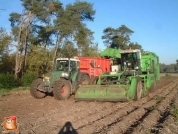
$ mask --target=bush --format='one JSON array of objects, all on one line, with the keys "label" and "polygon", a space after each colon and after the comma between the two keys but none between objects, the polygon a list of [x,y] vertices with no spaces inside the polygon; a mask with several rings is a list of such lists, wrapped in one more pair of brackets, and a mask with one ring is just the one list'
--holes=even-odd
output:
[{"label": "bush", "polygon": [[0,73],[0,88],[9,89],[11,89],[15,87],[19,86],[19,84],[17,80],[15,79],[13,74],[8,73],[4,74],[6,73]]},{"label": "bush", "polygon": [[37,74],[34,72],[26,72],[21,79],[21,82],[22,86],[26,87],[31,85],[32,81],[36,78],[37,78]]}]

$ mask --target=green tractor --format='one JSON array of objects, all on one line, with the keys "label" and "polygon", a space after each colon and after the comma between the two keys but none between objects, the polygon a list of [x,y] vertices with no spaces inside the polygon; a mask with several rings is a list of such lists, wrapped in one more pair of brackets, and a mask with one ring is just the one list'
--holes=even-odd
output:
[{"label": "green tractor", "polygon": [[75,99],[78,100],[88,100],[109,101],[119,101],[138,100],[140,99],[148,93],[150,88],[156,88],[156,83],[160,78],[159,61],[159,57],[155,54],[152,52],[142,52],[138,49],[134,50],[123,50],[111,48],[106,48],[104,52],[100,55],[108,58],[112,58],[111,72],[107,73],[104,73],[100,75],[95,85],[85,85],[79,88],[76,93],[75,95]]},{"label": "green tractor", "polygon": [[81,84],[81,83],[86,84],[90,83],[89,82],[89,80],[84,76],[86,76],[85,73],[81,72],[80,73],[79,64],[79,60],[75,58],[57,58],[55,63],[53,71],[44,75],[43,77],[40,77],[34,80],[31,85],[30,90],[31,95],[35,98],[40,99],[46,97],[48,94],[53,93],[55,99],[61,100],[69,98],[71,94],[75,93],[77,89]]}]

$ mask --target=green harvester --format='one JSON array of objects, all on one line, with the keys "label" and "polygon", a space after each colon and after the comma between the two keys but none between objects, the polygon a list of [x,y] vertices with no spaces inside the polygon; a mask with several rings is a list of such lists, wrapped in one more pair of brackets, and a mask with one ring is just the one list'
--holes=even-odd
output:
[{"label": "green harvester", "polygon": [[111,59],[111,72],[101,74],[94,85],[84,85],[80,87],[77,91],[75,95],[75,100],[80,100],[113,101],[119,101],[138,100],[142,98],[143,96],[147,95],[150,89],[156,89],[156,82],[161,79],[160,78],[159,58],[155,53],[151,52],[143,52],[138,49],[135,49],[123,50],[111,48],[106,48],[101,54],[101,56],[107,58]]}]

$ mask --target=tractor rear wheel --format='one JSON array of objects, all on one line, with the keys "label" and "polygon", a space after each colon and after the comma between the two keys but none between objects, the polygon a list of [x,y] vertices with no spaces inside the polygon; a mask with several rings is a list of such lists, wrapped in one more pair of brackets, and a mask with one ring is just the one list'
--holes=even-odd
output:
[{"label": "tractor rear wheel", "polygon": [[142,96],[143,89],[141,88],[143,88],[142,81],[140,78],[135,79],[137,80],[136,89],[135,100],[140,100]]},{"label": "tractor rear wheel", "polygon": [[66,80],[58,80],[60,81],[56,81],[54,85],[53,94],[55,99],[60,100],[64,100],[69,98],[71,93],[71,88],[70,81]]},{"label": "tractor rear wheel", "polygon": [[42,83],[43,83],[42,79],[38,78],[39,79],[34,80],[31,85],[30,88],[30,93],[34,98],[39,99],[44,98],[46,95],[46,93],[38,90],[38,88],[42,88]]},{"label": "tractor rear wheel", "polygon": [[84,73],[81,77],[81,85],[88,85],[90,83],[90,79],[89,75],[85,74]]}]

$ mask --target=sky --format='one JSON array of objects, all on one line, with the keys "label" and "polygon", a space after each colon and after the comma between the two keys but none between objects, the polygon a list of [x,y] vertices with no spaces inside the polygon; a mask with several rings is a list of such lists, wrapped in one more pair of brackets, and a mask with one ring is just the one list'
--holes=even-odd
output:
[{"label": "sky", "polygon": [[[177,35],[178,27],[178,0],[84,0],[93,4],[93,9],[96,10],[95,18],[93,22],[85,22],[88,28],[94,32],[95,43],[96,41],[99,45],[100,50],[106,48],[101,37],[103,34],[103,30],[108,27],[118,28],[122,25],[124,25],[131,29],[134,33],[130,37],[132,42],[136,42],[140,44],[145,51],[150,51],[156,53],[160,59],[160,63],[170,64],[175,62],[178,57],[178,33]],[[9,20],[9,14],[12,12],[16,12],[21,13],[23,9],[22,5],[20,0],[0,0],[0,9],[6,9],[4,10],[0,10],[0,27],[6,28],[8,32],[11,29]],[[60,0],[64,5],[75,2],[77,0]]]}]

